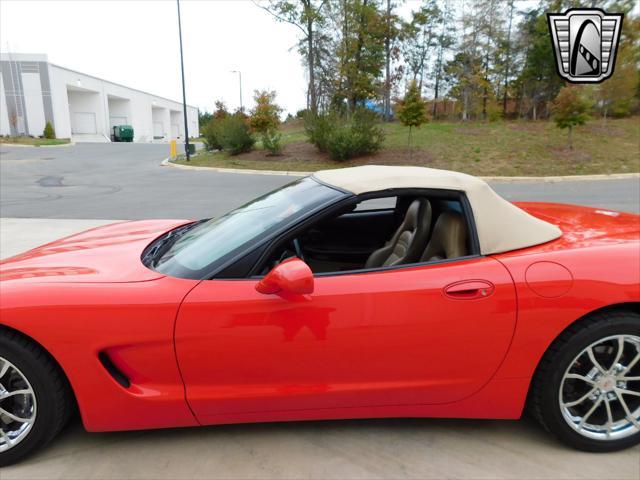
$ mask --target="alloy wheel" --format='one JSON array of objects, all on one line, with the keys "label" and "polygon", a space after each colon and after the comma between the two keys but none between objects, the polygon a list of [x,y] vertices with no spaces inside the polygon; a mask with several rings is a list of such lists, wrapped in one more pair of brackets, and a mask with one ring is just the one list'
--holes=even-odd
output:
[{"label": "alloy wheel", "polygon": [[0,452],[6,451],[14,447],[27,437],[35,422],[37,411],[37,404],[34,390],[25,375],[13,364],[6,359],[0,356]]},{"label": "alloy wheel", "polygon": [[603,338],[592,343],[576,356],[565,371],[559,390],[559,403],[563,418],[569,426],[581,435],[588,438],[606,441],[623,439],[640,432],[640,337],[633,335],[615,335]]}]

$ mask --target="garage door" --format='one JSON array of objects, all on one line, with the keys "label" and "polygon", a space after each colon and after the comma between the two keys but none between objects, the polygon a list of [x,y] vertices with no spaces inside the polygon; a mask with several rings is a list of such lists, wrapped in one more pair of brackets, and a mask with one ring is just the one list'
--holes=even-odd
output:
[{"label": "garage door", "polygon": [[179,124],[176,124],[172,123],[171,126],[171,138],[174,139],[178,139],[180,136]]},{"label": "garage door", "polygon": [[154,122],[153,125],[153,130],[154,138],[158,139],[164,137],[164,133],[163,124],[162,122]]},{"label": "garage door", "polygon": [[124,125],[128,125],[129,124],[126,116],[110,116],[110,125],[111,129],[115,126]]},{"label": "garage door", "polygon": [[94,112],[76,112],[73,114],[74,124],[72,127],[72,133],[79,134],[97,134],[96,120],[96,116]]}]

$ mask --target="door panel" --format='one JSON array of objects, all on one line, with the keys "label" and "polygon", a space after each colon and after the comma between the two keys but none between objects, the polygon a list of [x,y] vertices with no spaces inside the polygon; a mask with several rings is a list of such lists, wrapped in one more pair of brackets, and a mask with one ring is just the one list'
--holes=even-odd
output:
[{"label": "door panel", "polygon": [[72,133],[79,134],[97,134],[96,117],[95,113],[91,112],[75,112],[73,115],[74,122],[72,130]]},{"label": "door panel", "polygon": [[[176,348],[191,407],[202,422],[216,414],[327,408],[445,403],[465,398],[480,389],[491,377],[506,354],[515,325],[516,299],[511,277],[500,263],[489,257],[465,261],[355,275],[316,277],[314,294],[292,298],[260,294],[255,291],[255,281],[203,281],[187,296],[179,312],[176,329]],[[481,280],[493,286],[491,294],[476,298],[453,299],[444,294],[445,287],[464,280]]]}]

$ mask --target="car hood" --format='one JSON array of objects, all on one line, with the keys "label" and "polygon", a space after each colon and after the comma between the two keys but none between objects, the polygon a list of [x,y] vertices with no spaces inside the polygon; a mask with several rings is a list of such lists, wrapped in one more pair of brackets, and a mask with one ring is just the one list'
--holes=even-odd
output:
[{"label": "car hood", "polygon": [[144,266],[140,259],[142,252],[151,241],[167,231],[192,220],[162,220],[128,221],[94,228],[44,245],[0,262],[0,281],[60,282],[83,282],[90,283],[150,281],[164,276]]}]

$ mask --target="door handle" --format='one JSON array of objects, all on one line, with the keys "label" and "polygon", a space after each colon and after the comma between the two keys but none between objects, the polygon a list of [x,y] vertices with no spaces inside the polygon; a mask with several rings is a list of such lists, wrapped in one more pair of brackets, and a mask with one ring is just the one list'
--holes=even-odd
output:
[{"label": "door handle", "polygon": [[444,294],[449,298],[462,300],[469,299],[479,299],[489,297],[494,292],[495,288],[492,283],[484,280],[467,280],[463,281],[457,282],[448,285],[444,289]]}]

